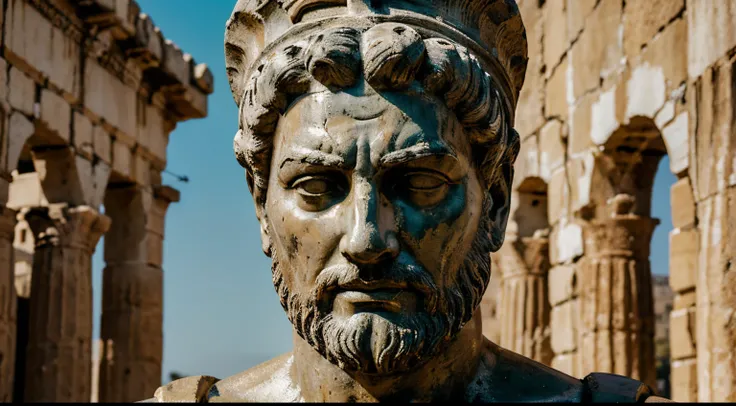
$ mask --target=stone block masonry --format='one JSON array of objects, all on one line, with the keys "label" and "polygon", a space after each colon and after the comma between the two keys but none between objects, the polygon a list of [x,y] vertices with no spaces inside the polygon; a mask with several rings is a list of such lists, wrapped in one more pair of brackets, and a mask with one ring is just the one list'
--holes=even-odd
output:
[{"label": "stone block masonry", "polygon": [[[167,205],[180,199],[177,191],[160,183],[170,134],[178,122],[207,116],[207,96],[213,92],[213,73],[165,37],[134,0],[91,0],[82,2],[59,0],[6,0],[0,6],[1,35],[0,58],[0,256],[0,401],[85,402],[95,399],[105,402],[135,401],[149,396],[160,384],[162,348],[162,272],[163,226]],[[91,257],[99,238],[107,233],[106,258],[102,324],[102,361],[93,368],[92,343]],[[125,292],[142,288],[154,289],[133,302]],[[121,201],[140,202],[128,209],[118,208]],[[100,371],[100,379],[92,379],[92,371]],[[109,210],[99,213],[102,202]]]},{"label": "stone block masonry", "polygon": [[[536,263],[550,263],[545,279],[547,289],[525,290],[524,300],[510,301],[502,293],[496,303],[500,339],[528,331],[550,331],[552,357],[548,363],[580,378],[593,371],[622,373],[654,385],[654,309],[648,250],[653,228],[662,226],[651,215],[652,184],[659,160],[668,154],[671,171],[678,179],[670,191],[673,229],[670,233],[670,285],[674,293],[672,314],[668,316],[672,398],[677,401],[736,401],[736,331],[733,320],[736,312],[734,260],[736,249],[736,117],[736,0],[546,0],[517,0],[527,31],[530,57],[526,82],[517,107],[516,126],[523,141],[515,169],[513,197],[520,202],[512,207],[505,246],[494,257],[495,271],[510,275],[535,260],[518,261],[519,253],[530,252],[520,243],[537,231],[548,236],[548,250],[536,251]],[[538,184],[535,194],[545,203],[546,221],[529,223],[528,218],[537,218],[540,208],[520,203],[530,182]],[[541,309],[550,316],[533,318],[518,332],[518,314],[536,314]]]}]

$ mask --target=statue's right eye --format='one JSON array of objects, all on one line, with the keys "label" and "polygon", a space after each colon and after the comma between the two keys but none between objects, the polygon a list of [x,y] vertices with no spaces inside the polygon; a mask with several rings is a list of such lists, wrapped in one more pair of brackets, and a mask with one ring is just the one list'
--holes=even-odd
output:
[{"label": "statue's right eye", "polygon": [[332,176],[314,175],[304,176],[299,178],[291,184],[291,188],[299,194],[299,206],[303,209],[309,211],[319,211],[324,210],[331,206],[344,197],[345,185],[339,180]]},{"label": "statue's right eye", "polygon": [[324,178],[320,177],[306,177],[299,180],[293,184],[293,187],[301,194],[305,196],[320,196],[326,194],[330,192],[330,185],[328,180]]}]

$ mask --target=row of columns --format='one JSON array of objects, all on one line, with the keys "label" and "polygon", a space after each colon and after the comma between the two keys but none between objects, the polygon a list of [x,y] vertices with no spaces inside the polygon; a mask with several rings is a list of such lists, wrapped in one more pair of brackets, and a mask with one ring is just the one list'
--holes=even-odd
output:
[{"label": "row of columns", "polygon": [[[501,287],[498,300],[499,310],[500,345],[544,364],[552,365],[555,352],[563,354],[570,348],[577,348],[567,372],[581,376],[591,372],[609,372],[636,378],[656,388],[654,348],[654,314],[651,271],[649,259],[650,241],[658,220],[631,214],[620,214],[607,219],[588,221],[582,227],[585,255],[575,264],[576,270],[570,288],[578,294],[571,302],[559,305],[560,311],[569,313],[561,317],[571,322],[561,325],[551,325],[550,283],[559,285],[559,281],[549,281],[549,239],[544,237],[511,239],[493,256],[501,274]],[[567,331],[551,331],[562,328]]]},{"label": "row of columns", "polygon": [[[14,280],[13,238],[17,212],[4,206],[0,221],[0,401],[12,401],[13,379],[24,379],[24,402],[90,402],[92,390],[92,330],[93,316],[91,259],[100,237],[105,234],[105,258],[107,265],[103,272],[103,295],[101,338],[103,345],[99,384],[99,400],[105,402],[121,402],[139,400],[148,396],[160,385],[162,350],[162,256],[164,216],[169,203],[179,200],[178,191],[168,187],[143,188],[138,186],[115,187],[109,184],[105,197],[105,215],[90,206],[54,203],[41,207],[24,207],[19,211],[32,230],[35,243],[33,256],[28,339],[27,348],[16,348],[16,302]],[[25,377],[14,376],[15,353],[25,353]]]}]

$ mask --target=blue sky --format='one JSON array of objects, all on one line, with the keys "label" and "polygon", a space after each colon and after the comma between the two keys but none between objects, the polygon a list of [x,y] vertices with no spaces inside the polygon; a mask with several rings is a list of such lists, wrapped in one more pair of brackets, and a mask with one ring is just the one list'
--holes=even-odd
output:
[{"label": "blue sky", "polygon": [[[165,173],[163,182],[181,190],[181,201],[170,206],[166,219],[164,254],[164,338],[163,383],[167,382],[169,372],[176,371],[190,375],[205,374],[225,378],[291,349],[291,328],[271,284],[269,259],[261,252],[258,228],[252,200],[246,185],[243,171],[234,158],[232,141],[237,128],[237,108],[231,96],[225,72],[223,50],[224,27],[236,0],[199,1],[195,0],[137,0],[143,12],[149,14],[166,37],[194,56],[196,61],[207,63],[215,77],[215,92],[209,97],[209,115],[204,119],[180,123],[171,136],[168,151],[168,171],[189,176],[190,183],[182,183]],[[655,274],[666,274],[668,267],[668,233],[671,228],[669,205],[669,188],[675,181],[665,157],[655,180],[652,214],[662,220],[655,233],[652,249],[652,267]],[[93,258],[94,309],[94,336],[98,338],[101,300],[101,276],[104,264],[102,240]]]}]

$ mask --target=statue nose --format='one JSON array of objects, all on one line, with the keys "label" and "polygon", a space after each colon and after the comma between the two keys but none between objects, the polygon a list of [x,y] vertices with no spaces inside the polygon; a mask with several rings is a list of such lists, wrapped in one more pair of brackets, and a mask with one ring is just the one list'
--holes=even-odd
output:
[{"label": "statue nose", "polygon": [[[349,261],[359,264],[377,264],[395,258],[399,252],[399,245],[398,240],[391,224],[381,224],[379,194],[375,187],[366,180],[361,180],[355,187],[352,224],[348,225],[349,229],[341,242],[341,252]],[[386,218],[382,223],[390,223],[394,219]]]}]

